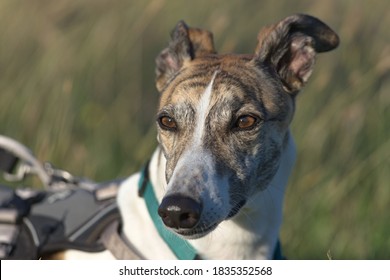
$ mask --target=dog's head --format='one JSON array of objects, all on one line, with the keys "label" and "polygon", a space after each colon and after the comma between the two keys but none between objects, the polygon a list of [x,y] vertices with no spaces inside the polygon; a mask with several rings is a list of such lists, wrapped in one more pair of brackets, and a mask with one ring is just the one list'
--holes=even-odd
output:
[{"label": "dog's head", "polygon": [[166,160],[166,170],[167,190],[159,209],[159,213],[165,225],[186,238],[199,238],[216,228],[219,223],[236,215],[250,197],[266,188],[278,170],[288,135],[288,128],[293,116],[295,96],[308,80],[314,65],[316,53],[330,51],[338,45],[338,37],[329,27],[317,19],[306,15],[293,15],[272,26],[263,29],[258,36],[258,44],[253,55],[218,55],[214,48],[212,34],[205,30],[190,28],[181,20],[171,34],[169,46],[160,53],[156,60],[157,87],[161,94],[157,118],[158,130],[158,139]]}]

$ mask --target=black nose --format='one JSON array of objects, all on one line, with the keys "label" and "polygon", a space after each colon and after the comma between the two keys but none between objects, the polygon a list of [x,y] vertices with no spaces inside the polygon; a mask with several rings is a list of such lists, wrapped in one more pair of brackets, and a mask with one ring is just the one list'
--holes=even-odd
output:
[{"label": "black nose", "polygon": [[164,198],[158,209],[158,213],[167,227],[179,229],[179,228],[190,229],[194,227],[198,223],[200,216],[202,208],[201,204],[190,198],[179,195],[172,195]]}]

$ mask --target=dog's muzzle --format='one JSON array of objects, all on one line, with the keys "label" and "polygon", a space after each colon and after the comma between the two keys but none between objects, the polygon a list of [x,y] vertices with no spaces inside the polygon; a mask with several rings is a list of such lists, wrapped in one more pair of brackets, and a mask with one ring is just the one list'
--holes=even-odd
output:
[{"label": "dog's muzzle", "polygon": [[188,197],[184,197],[179,195],[172,195],[164,198],[158,209],[158,213],[162,220],[165,225],[169,228],[177,230],[184,229],[189,230],[194,228],[198,224],[202,210],[202,204]]},{"label": "dog's muzzle", "polygon": [[195,239],[200,238],[206,235],[217,227],[218,223],[210,225],[201,224],[200,220],[203,208],[201,203],[198,202],[191,198],[179,195],[172,195],[164,198],[158,209],[158,213],[166,227],[170,228],[172,230],[176,233],[187,239]]},{"label": "dog's muzzle", "polygon": [[[158,209],[158,213],[162,220],[165,226],[171,229],[178,234],[188,239],[200,238],[212,231],[218,226],[219,222],[214,223],[210,225],[203,224],[199,221],[202,213],[202,203],[198,202],[191,198],[180,195],[170,195],[163,199]],[[225,219],[229,219],[236,215],[245,203],[247,201],[243,200],[235,205]]]}]

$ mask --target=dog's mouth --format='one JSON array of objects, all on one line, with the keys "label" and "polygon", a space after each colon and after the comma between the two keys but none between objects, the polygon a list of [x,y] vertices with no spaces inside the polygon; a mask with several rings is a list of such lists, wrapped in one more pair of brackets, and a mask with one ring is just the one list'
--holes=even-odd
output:
[{"label": "dog's mouth", "polygon": [[[208,225],[201,224],[196,226],[195,228],[189,229],[174,229],[175,233],[180,235],[187,239],[197,239],[205,236],[211,232],[216,229],[220,222],[215,222],[214,224]],[[231,210],[225,220],[227,220],[233,218],[240,210],[245,204],[247,200],[243,200],[239,202],[231,209]]]},{"label": "dog's mouth", "polygon": [[180,235],[187,239],[196,239],[201,238],[205,236],[211,232],[217,227],[219,223],[215,223],[209,226],[201,225],[200,225],[193,229],[178,229],[174,230],[176,234]]},{"label": "dog's mouth", "polygon": [[246,203],[246,200],[244,199],[240,201],[233,207],[228,215],[227,219],[233,218],[240,210]]}]

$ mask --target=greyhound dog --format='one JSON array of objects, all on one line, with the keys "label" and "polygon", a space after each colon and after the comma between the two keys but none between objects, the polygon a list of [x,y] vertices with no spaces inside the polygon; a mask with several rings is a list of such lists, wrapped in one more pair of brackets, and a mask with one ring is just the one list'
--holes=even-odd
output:
[{"label": "greyhound dog", "polygon": [[[189,27],[181,20],[173,30],[169,44],[156,58],[156,84],[160,98],[156,120],[158,131],[158,146],[145,170],[130,177],[121,184],[117,199],[121,215],[121,234],[138,254],[147,259],[176,259],[174,239],[185,242],[184,247],[195,251],[197,257],[208,259],[273,259],[278,247],[285,189],[295,158],[295,145],[289,129],[294,114],[296,97],[311,75],[317,53],[329,51],[337,47],[339,40],[337,34],[321,21],[309,15],[297,14],[288,17],[273,25],[262,29],[257,37],[258,41],[254,54],[217,54],[214,47],[213,36],[209,31]],[[139,193],[147,185],[155,198],[154,207],[147,204],[145,195]]]}]

